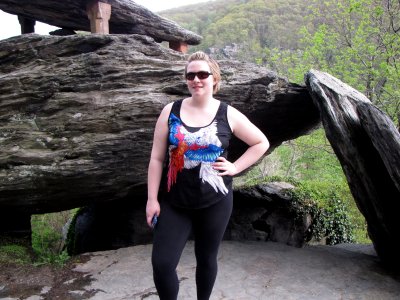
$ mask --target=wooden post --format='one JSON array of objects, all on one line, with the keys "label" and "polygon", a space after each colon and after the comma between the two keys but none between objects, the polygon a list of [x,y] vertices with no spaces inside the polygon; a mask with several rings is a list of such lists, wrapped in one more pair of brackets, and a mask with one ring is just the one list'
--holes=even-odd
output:
[{"label": "wooden post", "polygon": [[102,2],[98,0],[88,2],[87,7],[87,11],[88,17],[90,21],[91,33],[109,34],[109,21],[111,14],[111,4]]},{"label": "wooden post", "polygon": [[21,26],[21,34],[34,33],[35,31],[35,29],[34,29],[36,21],[32,19],[21,16],[18,16],[18,19]]},{"label": "wooden post", "polygon": [[170,41],[169,44],[169,48],[183,53],[187,53],[188,49],[188,44],[184,42],[178,41]]}]

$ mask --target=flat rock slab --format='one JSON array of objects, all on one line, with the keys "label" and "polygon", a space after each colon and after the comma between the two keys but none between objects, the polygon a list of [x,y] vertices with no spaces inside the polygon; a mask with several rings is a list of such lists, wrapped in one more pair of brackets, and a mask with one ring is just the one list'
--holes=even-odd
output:
[{"label": "flat rock slab", "polygon": [[[297,248],[278,243],[266,242],[223,242],[219,253],[219,273],[211,299],[251,300],[256,299],[308,299],[399,299],[400,291],[400,278],[389,275],[379,264],[376,255],[369,255],[372,246],[346,247],[322,246],[310,246],[303,248]],[[91,299],[111,300],[134,299],[158,299],[152,278],[151,263],[150,259],[152,245],[144,245],[109,251],[89,253],[90,261],[76,265],[75,271],[85,273],[92,281],[82,290],[71,290],[70,294],[80,299],[79,295],[91,290]],[[194,278],[195,266],[193,243],[189,242],[184,251],[177,271],[181,283],[179,299],[196,299]],[[30,299],[44,299],[33,295]]]},{"label": "flat rock slab", "polygon": [[[54,212],[104,202],[110,203],[121,200],[138,203],[142,200],[137,194],[146,191],[147,171],[156,121],[162,109],[167,103],[187,97],[188,91],[182,75],[185,65],[185,58],[182,54],[159,45],[150,38],[143,35],[80,35],[61,37],[27,34],[0,41],[0,220],[21,220],[21,214]],[[254,64],[231,61],[222,61],[223,87],[217,98],[238,109],[266,134],[271,144],[271,150],[285,141],[306,134],[320,124],[320,118],[306,87],[290,83],[273,72]],[[247,149],[245,143],[232,138],[229,156],[233,161]]]},{"label": "flat rock slab", "polygon": [[[164,41],[185,42],[191,45],[198,45],[201,41],[202,37],[193,32],[183,28],[173,21],[163,18],[131,0],[104,0],[100,2],[107,2],[112,5],[111,16],[109,22],[109,29],[110,33],[119,34],[141,34],[152,37],[159,42]],[[71,0],[65,1],[43,0],[2,0],[0,4],[0,9],[8,13],[39,21],[62,28],[77,30],[90,31],[90,22],[87,15],[86,4],[92,1],[86,0]]]}]

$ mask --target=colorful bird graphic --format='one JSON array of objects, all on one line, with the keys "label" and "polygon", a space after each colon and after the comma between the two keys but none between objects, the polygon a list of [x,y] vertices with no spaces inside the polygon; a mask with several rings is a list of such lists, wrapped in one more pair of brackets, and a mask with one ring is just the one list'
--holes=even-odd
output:
[{"label": "colorful bird graphic", "polygon": [[213,187],[216,192],[229,193],[221,176],[218,176],[218,172],[212,168],[212,163],[222,154],[224,150],[220,141],[217,136],[217,122],[215,121],[208,126],[204,127],[193,133],[186,130],[180,119],[171,113],[169,120],[170,133],[169,136],[170,145],[169,150],[170,160],[168,174],[168,192],[176,180],[177,176],[184,168],[189,169],[193,168],[201,164],[199,175],[203,182],[207,182]]}]

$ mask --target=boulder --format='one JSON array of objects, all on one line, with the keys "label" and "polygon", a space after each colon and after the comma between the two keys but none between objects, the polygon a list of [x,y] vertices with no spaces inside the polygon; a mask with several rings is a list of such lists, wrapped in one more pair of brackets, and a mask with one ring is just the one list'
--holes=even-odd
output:
[{"label": "boulder", "polygon": [[[273,182],[245,188],[238,188],[234,190],[234,203],[232,215],[225,234],[224,239],[238,241],[274,241],[297,247],[301,247],[310,239],[308,231],[312,222],[312,216],[308,214],[301,218],[296,218],[292,205],[291,198],[284,192],[295,187],[287,183],[281,182]],[[152,243],[152,233],[145,221],[146,190],[138,190],[135,201],[118,201],[110,203],[100,203],[91,205],[80,210],[71,226],[68,242],[68,253],[75,254],[103,250],[115,249],[135,245]]]},{"label": "boulder", "polygon": [[307,86],[313,98],[315,105],[319,108],[323,125],[327,136],[341,164],[348,181],[350,189],[360,211],[364,215],[368,225],[368,231],[377,253],[384,263],[399,270],[400,264],[400,247],[397,243],[398,234],[400,227],[400,219],[398,215],[400,208],[400,135],[396,127],[388,116],[376,107],[362,94],[327,73],[311,70],[305,76]]},{"label": "boulder", "polygon": [[292,199],[288,195],[286,191],[295,187],[291,184],[283,182],[272,182],[249,187],[239,188],[234,191],[234,207],[230,221],[224,239],[242,241],[246,240],[261,241],[271,241],[278,242],[297,247],[302,247],[310,239],[309,230],[312,223],[312,215],[306,214],[300,218],[297,217],[293,207]]},{"label": "boulder", "polygon": [[[147,170],[155,123],[163,105],[189,95],[182,75],[186,56],[161,46],[149,37],[138,35],[43,36],[29,34],[0,41],[0,207],[5,216],[14,216],[9,212],[40,213],[59,211],[92,204],[127,199],[135,202],[135,192],[146,184]],[[251,64],[229,61],[220,61],[222,68],[222,89],[217,98],[236,107],[249,117],[269,138],[273,149],[284,141],[306,133],[319,125],[319,115],[306,88],[293,84],[262,67]],[[244,144],[233,140],[230,156],[234,160],[245,148]]]}]

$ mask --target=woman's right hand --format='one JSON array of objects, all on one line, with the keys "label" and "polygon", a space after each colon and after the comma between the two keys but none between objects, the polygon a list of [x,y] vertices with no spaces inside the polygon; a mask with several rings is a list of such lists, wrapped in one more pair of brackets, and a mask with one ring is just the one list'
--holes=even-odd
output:
[{"label": "woman's right hand", "polygon": [[149,227],[152,227],[152,219],[154,215],[157,215],[157,218],[160,214],[160,206],[158,200],[149,200],[147,201],[146,210],[146,220]]}]

